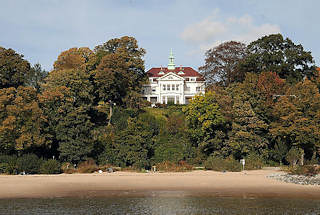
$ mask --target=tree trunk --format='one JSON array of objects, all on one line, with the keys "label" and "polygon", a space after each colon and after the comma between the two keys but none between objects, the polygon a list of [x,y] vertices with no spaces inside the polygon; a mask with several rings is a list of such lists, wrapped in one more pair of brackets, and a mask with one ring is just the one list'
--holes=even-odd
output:
[{"label": "tree trunk", "polygon": [[304,164],[304,152],[303,149],[301,154],[300,161],[300,165],[303,166]]},{"label": "tree trunk", "polygon": [[111,119],[113,112],[113,107],[112,102],[110,102],[109,109],[109,118],[108,125],[111,125]]}]

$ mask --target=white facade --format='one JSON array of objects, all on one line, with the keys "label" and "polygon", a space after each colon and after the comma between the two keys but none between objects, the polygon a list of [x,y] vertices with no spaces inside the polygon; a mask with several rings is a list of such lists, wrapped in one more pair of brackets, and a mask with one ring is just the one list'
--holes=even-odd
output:
[{"label": "white facade", "polygon": [[191,68],[189,67],[185,67],[175,68],[172,52],[170,53],[168,68],[154,68],[150,69],[147,73],[149,77],[149,84],[144,85],[143,92],[143,97],[153,104],[159,103],[164,104],[172,103],[177,104],[188,104],[189,100],[196,95],[201,93],[204,94],[205,92],[205,88],[204,81],[201,75]]},{"label": "white facade", "polygon": [[163,76],[158,78],[149,78],[150,84],[144,85],[143,96],[145,98],[153,104],[157,103],[166,104],[170,103],[179,104],[188,104],[188,101],[197,94],[203,93],[204,95],[205,91],[204,82],[202,81],[196,81],[196,77],[188,77],[189,82],[185,80],[187,79],[179,76],[174,73],[170,72]]}]

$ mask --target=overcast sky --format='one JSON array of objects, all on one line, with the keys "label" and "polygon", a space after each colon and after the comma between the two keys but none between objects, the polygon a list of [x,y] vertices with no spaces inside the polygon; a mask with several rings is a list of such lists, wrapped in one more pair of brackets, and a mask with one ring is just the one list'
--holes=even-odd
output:
[{"label": "overcast sky", "polygon": [[96,46],[113,38],[128,35],[136,38],[140,46],[146,49],[145,64],[147,69],[157,66],[167,66],[170,48],[174,52],[176,65],[190,66],[196,69],[204,63],[204,52],[224,41],[235,40],[248,43],[265,35],[279,32],[288,37],[296,44],[302,44],[306,51],[311,51],[316,63],[320,65],[320,37],[319,16],[320,0],[270,0],[266,1],[260,0],[0,0],[0,46],[13,49],[22,54],[33,64],[39,62],[45,69],[50,70],[59,53],[73,47],[88,47],[92,49]]}]

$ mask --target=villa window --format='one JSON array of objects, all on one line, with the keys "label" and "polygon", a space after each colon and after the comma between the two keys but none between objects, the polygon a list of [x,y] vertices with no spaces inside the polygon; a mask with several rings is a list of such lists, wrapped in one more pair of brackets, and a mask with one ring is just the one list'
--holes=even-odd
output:
[{"label": "villa window", "polygon": [[166,89],[166,85],[164,83],[163,87],[163,91],[167,90]]},{"label": "villa window", "polygon": [[202,87],[196,87],[196,91],[199,92],[200,92],[201,88]]},{"label": "villa window", "polygon": [[178,96],[176,96],[176,104],[179,104],[180,103],[179,99],[181,98]]},{"label": "villa window", "polygon": [[179,91],[179,84],[177,84],[176,87],[176,91]]},{"label": "villa window", "polygon": [[167,91],[170,91],[170,84],[167,84]]},{"label": "villa window", "polygon": [[173,83],[171,87],[172,91],[175,91],[175,85]]}]

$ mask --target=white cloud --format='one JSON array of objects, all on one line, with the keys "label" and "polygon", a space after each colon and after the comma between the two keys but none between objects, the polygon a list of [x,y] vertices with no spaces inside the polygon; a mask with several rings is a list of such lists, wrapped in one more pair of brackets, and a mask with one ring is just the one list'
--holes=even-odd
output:
[{"label": "white cloud", "polygon": [[214,16],[210,16],[199,22],[187,26],[181,34],[181,38],[187,42],[194,44],[198,47],[197,50],[194,50],[190,53],[193,54],[205,51],[222,43],[222,42],[229,41],[233,40],[245,43],[249,43],[263,36],[271,34],[280,32],[280,26],[268,23],[258,25],[254,23],[253,19],[250,15],[246,15],[239,17],[233,17],[221,18],[216,10]]}]

